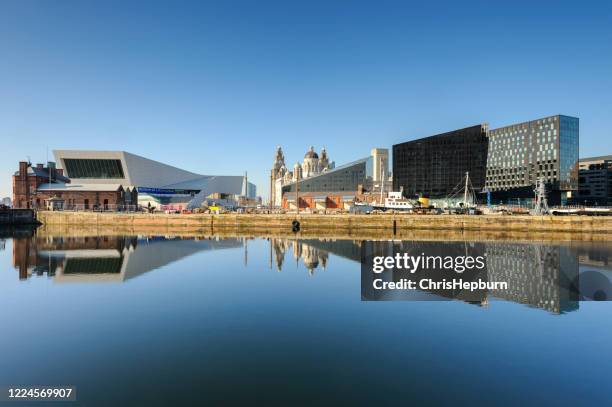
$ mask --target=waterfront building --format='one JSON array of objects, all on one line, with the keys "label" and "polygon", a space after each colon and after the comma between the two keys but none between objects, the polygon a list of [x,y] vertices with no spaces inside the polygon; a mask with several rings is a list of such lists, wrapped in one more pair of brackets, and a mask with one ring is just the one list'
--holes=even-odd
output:
[{"label": "waterfront building", "polygon": [[602,156],[579,159],[579,172],[578,203],[588,205],[597,205],[612,206],[612,155]]},{"label": "waterfront building", "polygon": [[393,188],[396,192],[402,189],[407,197],[414,197],[421,195],[433,198],[445,198],[455,190],[468,171],[472,186],[477,192],[483,189],[485,182],[485,176],[488,142],[486,133],[487,125],[478,125],[393,145]]},{"label": "waterfront building", "polygon": [[579,118],[560,115],[556,115],[490,130],[489,135],[486,180],[485,188],[490,194],[490,202],[495,203],[529,203],[533,201],[535,185],[539,179],[543,179],[546,185],[549,204],[564,204],[575,200],[578,187]]},{"label": "waterfront building", "polygon": [[44,201],[42,197],[38,195],[38,188],[42,185],[70,182],[64,175],[62,169],[57,169],[54,162],[48,162],[46,167],[41,163],[34,166],[30,163],[22,160],[19,164],[19,170],[13,174],[12,181],[13,196],[12,200],[14,208],[35,208],[44,206]]},{"label": "waterfront building", "polygon": [[319,175],[335,167],[335,162],[329,160],[326,149],[322,148],[320,155],[316,153],[312,145],[304,156],[302,163],[296,162],[291,172],[286,165],[282,148],[278,145],[275,155],[273,166],[270,172],[270,202],[275,206],[280,206],[282,198],[282,187],[299,179],[305,179]]},{"label": "waterfront building", "polygon": [[348,191],[343,193],[341,192],[309,192],[300,192],[297,194],[294,192],[286,192],[283,194],[281,207],[285,209],[295,210],[297,207],[297,199],[299,199],[300,205],[300,209],[329,210],[349,210],[352,205],[359,199],[359,194]]},{"label": "waterfront building", "polygon": [[65,150],[55,150],[54,154],[59,168],[63,168],[67,177],[86,186],[96,185],[119,184],[125,189],[136,190],[138,201],[141,205],[163,210],[177,210],[199,207],[214,195],[230,203],[238,202],[240,197],[256,198],[256,186],[248,182],[247,175],[238,176],[222,175],[203,175],[181,169],[127,152],[121,151]]},{"label": "waterfront building", "polygon": [[56,182],[52,183],[41,184],[36,191],[36,208],[50,210],[88,210],[92,209],[107,210],[120,210],[130,208],[137,204],[137,194],[135,188],[125,188],[120,184],[84,184],[67,182],[63,183]]},{"label": "waterfront building", "polygon": [[291,172],[287,167],[282,149],[279,145],[276,151],[274,163],[270,173],[271,205],[288,209],[293,209],[297,208],[296,191],[300,201],[300,208],[307,209],[346,209],[354,202],[356,197],[365,198],[364,194],[369,192],[368,198],[373,198],[374,193],[383,188],[386,193],[391,189],[391,179],[388,168],[388,150],[381,148],[372,149],[370,156],[336,167],[335,162],[330,160],[324,147],[318,155],[312,146],[308,149],[301,164],[297,162]]},{"label": "waterfront building", "polygon": [[[390,191],[392,182],[388,169],[388,150],[380,148],[372,149],[370,156],[336,167],[334,162],[330,162],[324,148],[320,158],[312,147],[307,151],[303,163],[296,163],[293,171],[288,171],[285,166],[281,148],[278,147],[275,162],[271,172],[272,201],[273,205],[288,209],[296,209],[299,201],[299,209],[323,210],[327,209],[346,210],[357,200],[370,201],[380,196],[381,188],[386,192]],[[311,168],[319,168],[314,173]]]},{"label": "waterfront building", "polygon": [[5,207],[11,207],[12,205],[12,201],[10,197],[3,197],[1,201],[1,205]]},{"label": "waterfront building", "polygon": [[375,148],[371,150],[372,163],[373,165],[372,174],[372,178],[374,182],[383,182],[388,180],[389,176],[388,172],[389,166],[389,153],[388,149],[379,148]]}]

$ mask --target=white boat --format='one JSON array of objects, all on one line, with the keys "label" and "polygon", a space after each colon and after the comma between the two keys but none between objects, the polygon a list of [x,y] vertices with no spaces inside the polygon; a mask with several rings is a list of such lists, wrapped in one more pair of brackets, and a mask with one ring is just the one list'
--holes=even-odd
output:
[{"label": "white boat", "polygon": [[412,210],[414,207],[414,201],[408,199],[403,196],[403,191],[397,192],[389,192],[382,205],[380,203],[372,205],[374,209],[383,210],[383,211],[390,210]]}]

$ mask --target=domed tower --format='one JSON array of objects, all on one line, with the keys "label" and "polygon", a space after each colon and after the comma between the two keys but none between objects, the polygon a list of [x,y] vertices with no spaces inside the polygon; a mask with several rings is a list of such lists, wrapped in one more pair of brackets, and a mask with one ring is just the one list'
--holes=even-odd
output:
[{"label": "domed tower", "polygon": [[314,147],[311,145],[309,151],[306,152],[302,166],[302,174],[304,178],[308,178],[319,173],[319,158],[318,154],[314,151]]}]

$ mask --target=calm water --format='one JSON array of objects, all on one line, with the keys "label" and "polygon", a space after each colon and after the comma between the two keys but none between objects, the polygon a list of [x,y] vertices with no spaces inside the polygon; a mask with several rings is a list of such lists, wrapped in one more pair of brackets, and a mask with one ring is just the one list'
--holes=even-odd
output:
[{"label": "calm water", "polygon": [[[69,238],[48,238],[25,233],[0,240],[0,385],[77,385],[78,404],[91,405],[255,404],[426,404],[449,405],[611,405],[610,370],[612,363],[612,302],[576,301],[566,296],[558,276],[594,272],[608,283],[612,278],[612,243],[554,243],[458,242],[485,251],[490,257],[489,274],[503,273],[513,284],[512,292],[485,292],[479,302],[457,300],[417,302],[397,301],[361,302],[360,252],[364,242],[354,241],[262,239],[187,239],[147,236]],[[401,242],[407,248],[446,243]],[[598,295],[612,297],[612,291],[604,282]]]}]

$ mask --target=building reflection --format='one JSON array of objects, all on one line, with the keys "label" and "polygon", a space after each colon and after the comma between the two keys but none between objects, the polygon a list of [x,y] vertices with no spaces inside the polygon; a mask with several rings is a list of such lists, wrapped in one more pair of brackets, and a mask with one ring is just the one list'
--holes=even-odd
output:
[{"label": "building reflection", "polygon": [[[579,261],[578,253],[575,248],[565,245],[554,245],[538,243],[488,242],[364,241],[297,239],[270,239],[271,252],[270,259],[278,271],[282,271],[287,253],[292,253],[294,259],[301,259],[309,274],[313,275],[317,269],[324,269],[328,263],[330,254],[361,263],[362,248],[374,253],[387,256],[399,252],[417,256],[424,253],[428,255],[457,256],[465,255],[486,257],[486,268],[472,273],[464,272],[461,277],[467,280],[504,281],[508,282],[508,290],[486,289],[471,291],[430,290],[413,299],[434,300],[455,299],[482,306],[489,306],[492,298],[502,299],[559,314],[578,310]],[[372,290],[367,294],[371,300],[383,300],[400,299],[393,293]],[[425,278],[436,278],[435,271],[420,275]],[[396,281],[407,276],[397,272],[391,278]],[[583,246],[580,253],[582,257],[589,253],[588,246]],[[362,273],[362,278],[374,278],[372,273]],[[371,281],[362,281],[363,286],[371,286]]]},{"label": "building reflection", "polygon": [[587,266],[599,268],[612,271],[612,250],[610,250],[610,243],[606,241],[596,241],[592,242],[573,242],[572,246],[576,251],[578,255],[578,259],[581,266]]},{"label": "building reflection", "polygon": [[342,256],[342,247],[349,247],[354,248],[359,246],[359,242],[336,240],[312,239],[298,239],[270,238],[270,267],[275,269],[280,272],[283,268],[286,262],[285,258],[289,252],[294,260],[297,264],[301,260],[304,267],[310,275],[314,275],[317,270],[325,270],[328,263],[329,253],[331,253]]},{"label": "building reflection", "polygon": [[34,236],[27,238],[13,238],[13,265],[18,271],[20,279],[24,280],[34,276],[47,276],[53,278],[54,282],[111,282],[125,281],[136,277],[202,251],[237,248],[243,246],[243,239],[234,238],[230,239],[192,239],[157,237],[108,237],[104,236],[86,237],[49,237],[43,238]]},{"label": "building reflection", "polygon": [[[415,256],[422,254],[448,256],[485,256],[487,267],[476,272],[464,272],[461,277],[468,280],[506,281],[509,289],[485,289],[472,291],[420,290],[418,299],[437,300],[454,299],[488,307],[492,298],[502,299],[557,313],[569,312],[578,309],[578,300],[602,298],[612,299],[612,279],[609,243],[564,243],[512,242],[490,241],[483,242],[381,241],[281,238],[269,238],[269,267],[279,272],[285,269],[293,269],[301,263],[310,277],[327,269],[329,264],[342,258],[359,264],[364,253],[389,256],[399,252]],[[245,267],[248,267],[248,238],[218,238],[214,237],[188,238],[134,236],[118,237],[43,237],[25,234],[13,238],[13,263],[21,280],[25,280],[34,276],[48,276],[55,282],[123,282],[202,251],[229,249],[243,250]],[[397,293],[372,289],[361,294],[364,299],[375,300],[406,299],[396,297]],[[371,286],[372,273],[361,273],[363,287]],[[391,273],[385,278],[397,281],[407,276],[398,273]],[[596,273],[592,270],[595,265],[605,271]],[[433,272],[422,276],[436,279]]]}]

